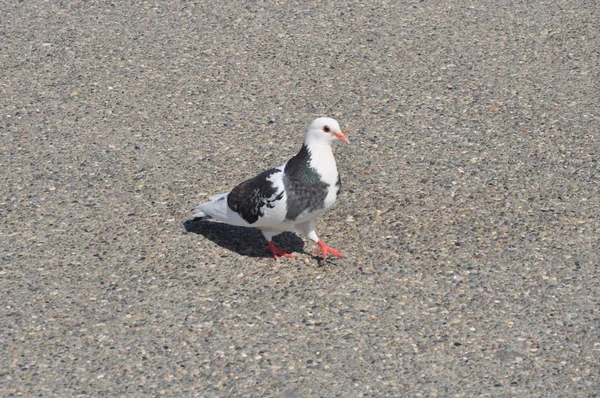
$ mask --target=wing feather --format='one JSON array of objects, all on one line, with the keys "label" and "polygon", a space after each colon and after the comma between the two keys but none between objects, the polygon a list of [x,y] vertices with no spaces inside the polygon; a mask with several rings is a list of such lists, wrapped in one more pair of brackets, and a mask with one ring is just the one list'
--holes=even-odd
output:
[{"label": "wing feather", "polygon": [[227,197],[227,203],[230,209],[237,213],[247,222],[252,225],[256,223],[269,209],[273,209],[284,197],[284,192],[281,186],[275,182],[281,179],[282,170],[278,168],[273,168],[262,173],[253,178],[243,182],[234,188]]}]

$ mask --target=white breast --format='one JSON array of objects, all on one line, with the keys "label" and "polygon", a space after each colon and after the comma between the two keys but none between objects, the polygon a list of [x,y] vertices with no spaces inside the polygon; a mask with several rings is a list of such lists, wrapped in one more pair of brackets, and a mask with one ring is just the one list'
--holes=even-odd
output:
[{"label": "white breast", "polygon": [[325,199],[323,212],[331,207],[335,203],[339,189],[336,185],[338,180],[339,176],[335,159],[330,145],[308,145],[308,148],[311,154],[310,166],[316,170],[321,176],[321,181],[330,186],[329,191]]}]

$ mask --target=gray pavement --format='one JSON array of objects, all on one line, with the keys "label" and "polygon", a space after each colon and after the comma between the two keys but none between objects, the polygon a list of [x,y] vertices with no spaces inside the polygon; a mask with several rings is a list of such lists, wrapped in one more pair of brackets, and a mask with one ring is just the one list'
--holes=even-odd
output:
[{"label": "gray pavement", "polygon": [[[0,1],[0,395],[8,397],[142,396],[407,397],[597,397],[600,390],[600,243],[599,3],[595,1],[385,1],[377,2],[31,1]],[[323,114],[337,118],[353,144],[334,148],[345,187],[338,203],[318,224],[319,235],[332,247],[345,249],[346,258],[321,261],[310,254],[315,244],[288,233],[275,241],[296,252],[296,258],[275,262],[267,256],[259,232],[212,223],[185,223],[194,204],[294,155],[310,120]]]}]

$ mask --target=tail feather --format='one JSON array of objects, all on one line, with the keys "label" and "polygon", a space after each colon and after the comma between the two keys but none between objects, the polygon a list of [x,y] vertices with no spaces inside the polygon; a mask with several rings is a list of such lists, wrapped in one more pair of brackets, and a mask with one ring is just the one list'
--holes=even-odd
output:
[{"label": "tail feather", "polygon": [[206,219],[211,218],[210,216],[203,212],[200,208],[200,205],[192,210],[192,215],[193,219]]},{"label": "tail feather", "polygon": [[226,198],[229,193],[220,193],[222,194],[213,195],[209,197],[210,202],[202,203],[192,210],[192,217],[195,219],[205,219],[214,218],[213,214],[216,214],[216,217],[219,218],[219,213],[223,213],[223,211],[219,209],[220,201]]},{"label": "tail feather", "polygon": [[220,199],[225,196],[229,194],[229,192],[224,192],[226,193],[222,193],[210,196],[209,199],[211,201],[215,201]]}]

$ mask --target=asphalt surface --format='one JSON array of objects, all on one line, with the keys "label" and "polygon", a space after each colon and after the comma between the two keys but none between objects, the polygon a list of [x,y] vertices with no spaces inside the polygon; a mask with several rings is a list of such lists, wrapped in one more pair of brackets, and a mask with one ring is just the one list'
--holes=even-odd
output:
[{"label": "asphalt surface", "polygon": [[[409,397],[597,397],[600,390],[600,243],[599,3],[595,1],[523,1],[239,2],[155,1],[125,2],[0,0],[0,395],[8,397],[142,396]],[[311,255],[316,245],[289,233],[275,241],[296,253],[296,258],[273,262],[258,231],[205,222],[185,222],[195,204],[295,155],[309,121],[321,115],[336,117],[352,143],[334,148],[344,183],[339,203],[319,221],[317,232],[328,245],[345,250],[346,258],[323,261]]]}]

